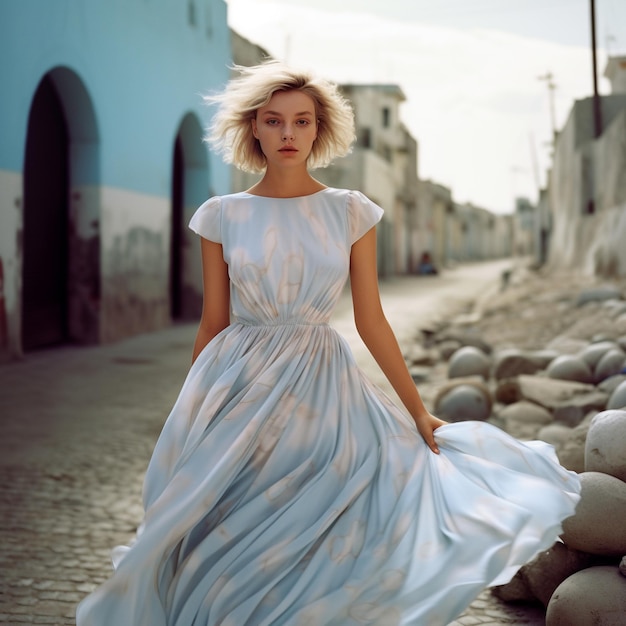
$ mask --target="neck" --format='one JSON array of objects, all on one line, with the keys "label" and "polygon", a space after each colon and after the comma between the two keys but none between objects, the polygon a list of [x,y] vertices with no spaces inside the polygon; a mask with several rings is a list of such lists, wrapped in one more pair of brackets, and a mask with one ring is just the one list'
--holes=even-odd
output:
[{"label": "neck", "polygon": [[274,197],[295,197],[312,194],[326,187],[311,176],[307,170],[293,171],[277,171],[274,169],[268,169],[261,180],[247,191],[259,195]]}]

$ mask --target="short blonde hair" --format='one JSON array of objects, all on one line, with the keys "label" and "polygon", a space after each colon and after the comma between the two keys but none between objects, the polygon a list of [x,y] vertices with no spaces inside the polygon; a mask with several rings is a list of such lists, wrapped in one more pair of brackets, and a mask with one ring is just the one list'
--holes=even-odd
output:
[{"label": "short blonde hair", "polygon": [[240,75],[230,80],[224,91],[218,94],[204,96],[205,103],[218,105],[207,134],[206,140],[215,150],[223,155],[225,162],[233,164],[241,170],[259,173],[266,169],[266,160],[259,143],[253,134],[251,120],[255,118],[258,109],[266,105],[276,92],[298,90],[311,97],[315,104],[315,112],[318,126],[317,135],[306,165],[312,169],[326,166],[335,158],[344,156],[350,152],[355,137],[354,128],[354,113],[347,99],[341,95],[336,84],[316,76],[308,71],[293,69],[278,61],[270,60],[259,65],[248,67],[235,65],[233,69]]}]

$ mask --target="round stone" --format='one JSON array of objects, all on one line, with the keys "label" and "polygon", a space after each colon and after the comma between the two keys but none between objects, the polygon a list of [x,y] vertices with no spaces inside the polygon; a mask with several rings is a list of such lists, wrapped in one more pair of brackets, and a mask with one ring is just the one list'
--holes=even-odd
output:
[{"label": "round stone", "polygon": [[479,349],[472,346],[464,346],[455,352],[450,358],[448,368],[448,378],[457,378],[477,375],[482,376],[485,380],[489,378],[490,368],[490,359]]},{"label": "round stone", "polygon": [[597,364],[594,372],[595,376],[595,382],[598,383],[614,375],[620,374],[623,370],[626,359],[626,354],[620,348],[614,348],[605,353],[604,355]]},{"label": "round stone", "polygon": [[617,409],[626,408],[626,380],[620,383],[612,393],[607,404],[607,409]]},{"label": "round stone", "polygon": [[552,445],[557,448],[561,446],[569,439],[572,429],[562,424],[552,423],[541,428],[538,433],[537,438]]},{"label": "round stone", "polygon": [[604,285],[583,289],[579,294],[576,302],[579,307],[580,306],[589,302],[600,302],[608,300],[620,300],[622,297],[621,290],[615,286],[609,285]]},{"label": "round stone", "polygon": [[604,355],[611,349],[619,348],[619,346],[616,342],[610,341],[601,341],[599,342],[590,344],[579,353],[579,356],[587,363],[589,367],[593,369]]},{"label": "round stone", "polygon": [[597,414],[592,420],[588,432],[585,445],[585,472],[602,472],[626,482],[626,410],[608,410]]},{"label": "round stone", "polygon": [[[523,374],[533,374],[540,370],[545,368],[546,364],[544,360],[532,353],[526,353],[518,349],[507,349],[498,352],[494,358],[493,375],[496,380],[511,378]],[[549,362],[558,355],[554,354],[548,361]]]},{"label": "round stone", "polygon": [[599,472],[584,472],[580,474],[581,486],[581,497],[574,515],[564,520],[561,538],[568,547],[592,554],[620,557],[626,554],[626,501],[626,483],[618,478]]},{"label": "round stone", "polygon": [[555,590],[549,602],[546,614],[546,626],[624,626],[626,613],[626,579],[620,575],[618,567],[612,566],[595,566],[577,572],[565,579]]},{"label": "round stone", "polygon": [[586,362],[578,355],[561,355],[556,358],[548,365],[547,372],[549,377],[555,379],[566,380],[584,383],[592,383],[594,379],[592,370]]},{"label": "round stone", "polygon": [[491,400],[480,387],[468,384],[462,384],[449,389],[446,393],[441,396],[436,404],[435,411],[438,416],[447,421],[454,422],[473,420],[483,421],[489,418],[491,411]]},{"label": "round stone", "polygon": [[552,414],[546,409],[534,403],[523,400],[506,406],[499,412],[498,417],[504,420],[504,428],[508,434],[519,439],[525,440],[537,438],[538,433],[541,427],[552,422]]}]

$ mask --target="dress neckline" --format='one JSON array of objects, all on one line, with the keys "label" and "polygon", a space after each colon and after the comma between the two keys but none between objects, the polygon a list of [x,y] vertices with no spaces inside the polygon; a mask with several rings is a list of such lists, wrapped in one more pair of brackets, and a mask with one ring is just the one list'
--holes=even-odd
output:
[{"label": "dress neckline", "polygon": [[330,190],[335,189],[328,186],[310,194],[295,196],[284,197],[266,196],[255,194],[250,193],[246,191],[240,192],[240,195],[248,196],[248,197],[265,199],[272,200],[292,200],[310,198],[318,195]]}]

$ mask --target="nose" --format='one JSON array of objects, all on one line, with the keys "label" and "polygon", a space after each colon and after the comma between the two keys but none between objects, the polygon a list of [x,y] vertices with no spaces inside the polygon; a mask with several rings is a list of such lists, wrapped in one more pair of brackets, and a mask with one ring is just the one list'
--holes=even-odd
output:
[{"label": "nose", "polygon": [[289,141],[294,139],[294,134],[293,130],[291,126],[286,126],[283,128],[282,135],[282,141]]}]

